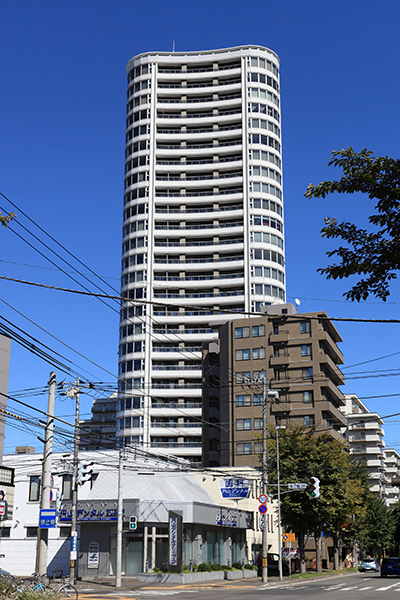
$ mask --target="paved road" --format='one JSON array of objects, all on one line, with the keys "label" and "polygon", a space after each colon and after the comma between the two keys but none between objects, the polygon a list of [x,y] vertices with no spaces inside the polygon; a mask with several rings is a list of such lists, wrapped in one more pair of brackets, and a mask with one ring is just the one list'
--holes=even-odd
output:
[{"label": "paved road", "polygon": [[120,592],[112,591],[100,591],[92,592],[88,589],[80,591],[79,597],[83,600],[96,600],[100,599],[117,600],[137,600],[156,599],[164,597],[172,597],[177,600],[244,600],[257,600],[261,599],[276,600],[318,599],[331,600],[355,600],[364,599],[400,600],[400,579],[394,578],[380,578],[379,574],[364,574],[355,573],[346,575],[313,580],[293,581],[287,580],[280,584],[275,582],[264,585],[258,580],[253,582],[244,581],[236,582],[218,582],[194,585],[176,586],[167,586],[163,585],[143,587],[136,590]]}]

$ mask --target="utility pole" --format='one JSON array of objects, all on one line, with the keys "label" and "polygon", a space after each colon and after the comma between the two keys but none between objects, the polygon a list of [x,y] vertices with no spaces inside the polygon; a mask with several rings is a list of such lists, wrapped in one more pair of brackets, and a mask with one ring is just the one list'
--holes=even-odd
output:
[{"label": "utility pole", "polygon": [[[40,504],[40,510],[50,508],[50,495],[51,481],[52,459],[53,432],[54,428],[54,416],[56,376],[55,372],[51,372],[49,382],[48,406],[47,413],[47,422],[45,430],[45,438],[42,469]],[[38,528],[37,544],[36,571],[41,575],[46,575],[47,569],[48,533],[48,528]]]},{"label": "utility pole", "polygon": [[[277,390],[267,389],[267,383],[266,378],[262,378],[263,392],[262,398],[263,416],[263,436],[262,459],[262,474],[263,494],[268,497],[268,475],[267,452],[267,397],[275,398],[279,398],[279,394]],[[264,523],[262,531],[262,560],[261,564],[262,568],[262,582],[267,584],[268,578],[268,538],[267,515],[264,515]],[[252,383],[261,383],[258,379],[257,381],[252,381]]]},{"label": "utility pole", "polygon": [[115,587],[120,589],[121,585],[122,563],[122,539],[123,517],[123,496],[122,492],[123,488],[123,447],[119,447],[119,459],[118,482],[118,506],[117,535],[116,560],[116,568]]},{"label": "utility pole", "polygon": [[78,377],[76,381],[67,391],[67,396],[76,399],[75,421],[74,442],[73,477],[72,478],[72,504],[71,527],[71,538],[70,561],[69,581],[72,586],[75,582],[76,574],[77,552],[77,514],[78,492],[78,480],[79,458],[79,421],[80,399],[80,381]]}]

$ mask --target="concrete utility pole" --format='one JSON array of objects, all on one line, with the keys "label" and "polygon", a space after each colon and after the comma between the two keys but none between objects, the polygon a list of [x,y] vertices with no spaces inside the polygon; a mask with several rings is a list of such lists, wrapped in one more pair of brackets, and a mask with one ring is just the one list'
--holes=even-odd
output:
[{"label": "concrete utility pole", "polygon": [[123,450],[122,446],[119,450],[119,459],[118,482],[118,505],[117,536],[116,559],[116,568],[115,587],[120,589],[121,585],[122,565],[122,540],[123,518],[123,493],[122,495],[123,487]]},{"label": "concrete utility pole", "polygon": [[[53,441],[54,419],[55,396],[56,376],[55,372],[51,372],[49,382],[48,406],[47,413],[47,422],[45,430],[45,438],[42,469],[40,504],[40,509],[50,509],[50,503],[51,476],[52,464],[52,449]],[[46,575],[47,569],[48,533],[48,528],[42,528],[38,528],[37,544],[36,571],[41,575]]]},{"label": "concrete utility pole", "polygon": [[78,480],[79,458],[79,421],[80,399],[80,381],[78,377],[75,384],[67,390],[67,396],[76,399],[75,423],[74,442],[73,478],[72,476],[72,504],[71,527],[71,537],[70,564],[69,581],[72,586],[75,582],[76,574],[77,552],[77,514],[78,492]]}]

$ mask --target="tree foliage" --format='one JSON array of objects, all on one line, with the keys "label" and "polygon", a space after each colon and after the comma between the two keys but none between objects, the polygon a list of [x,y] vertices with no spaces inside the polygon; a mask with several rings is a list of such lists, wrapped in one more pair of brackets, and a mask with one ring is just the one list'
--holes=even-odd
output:
[{"label": "tree foliage", "polygon": [[15,214],[12,212],[6,215],[3,215],[0,211],[0,224],[2,224],[4,228],[5,227],[6,227],[13,217],[15,217]]},{"label": "tree foliage", "polygon": [[360,541],[365,550],[373,556],[382,556],[391,546],[394,540],[394,536],[396,528],[397,515],[395,511],[391,510],[387,507],[382,499],[369,493],[366,499],[366,508],[363,526],[360,531]]},{"label": "tree foliage", "polygon": [[400,161],[382,156],[374,157],[373,153],[365,149],[358,154],[350,147],[345,150],[332,152],[332,157],[329,164],[343,169],[343,177],[336,181],[324,181],[317,185],[309,184],[305,196],[309,198],[324,198],[329,194],[362,192],[375,202],[375,213],[369,216],[369,221],[375,230],[368,231],[348,222],[338,223],[334,217],[325,217],[325,225],[321,231],[322,237],[342,239],[347,244],[327,253],[328,258],[337,257],[340,261],[318,270],[329,278],[340,279],[355,275],[363,276],[344,296],[348,299],[359,301],[366,298],[371,294],[385,302],[390,293],[389,288],[390,281],[397,278],[397,272],[400,268]]},{"label": "tree foliage", "polygon": [[[316,435],[313,429],[297,426],[280,431],[279,438],[280,479],[282,484],[293,483],[308,483],[313,475],[320,479],[320,498],[312,499],[307,491],[284,493],[281,498],[281,513],[282,523],[286,529],[296,532],[299,541],[300,553],[302,553],[302,541],[306,535],[320,536],[323,530],[332,535],[336,551],[336,559],[338,563],[338,543],[345,531],[356,519],[364,517],[367,490],[366,479],[362,468],[355,464],[345,444],[335,439],[329,434]],[[268,443],[269,465],[269,478],[271,483],[276,483],[277,479],[276,443],[275,428],[271,428]],[[275,493],[277,487],[273,486],[271,490]],[[301,557],[303,563],[305,557]]]}]

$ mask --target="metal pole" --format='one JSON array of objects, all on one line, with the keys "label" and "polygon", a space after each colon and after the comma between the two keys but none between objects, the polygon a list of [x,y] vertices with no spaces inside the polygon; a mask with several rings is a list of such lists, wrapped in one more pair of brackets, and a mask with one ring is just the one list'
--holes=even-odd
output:
[{"label": "metal pole", "polygon": [[67,395],[76,399],[75,423],[74,442],[74,457],[72,487],[72,504],[71,527],[71,538],[70,561],[69,583],[73,585],[75,583],[76,573],[77,551],[77,514],[78,492],[78,480],[79,458],[79,421],[80,399],[79,393],[80,391],[80,381],[78,377],[74,386],[68,390]]},{"label": "metal pole", "polygon": [[120,589],[121,585],[122,563],[122,539],[123,517],[123,496],[122,491],[123,469],[123,448],[119,448],[119,458],[118,481],[118,503],[117,534],[116,561],[116,566],[115,587]]},{"label": "metal pole", "polygon": [[[54,419],[55,394],[56,376],[55,372],[50,372],[49,387],[47,418],[47,422],[45,432],[45,440],[43,458],[40,504],[40,509],[50,509],[51,472],[52,466],[52,449],[53,441]],[[37,550],[36,571],[41,575],[46,575],[47,569],[48,533],[48,528],[39,528],[38,533]]]},{"label": "metal pole", "polygon": [[[263,449],[262,468],[263,492],[267,497],[268,487],[267,453],[267,395],[266,378],[263,381]],[[264,526],[262,532],[262,582],[265,583],[268,581],[268,543],[267,514],[265,514],[264,521]]]},{"label": "metal pole", "polygon": [[278,495],[278,533],[279,555],[279,579],[281,582],[283,578],[282,567],[282,555],[281,532],[281,513],[280,490],[280,473],[279,450],[279,435],[278,430],[285,427],[276,426],[276,438],[277,460],[277,473]]}]

